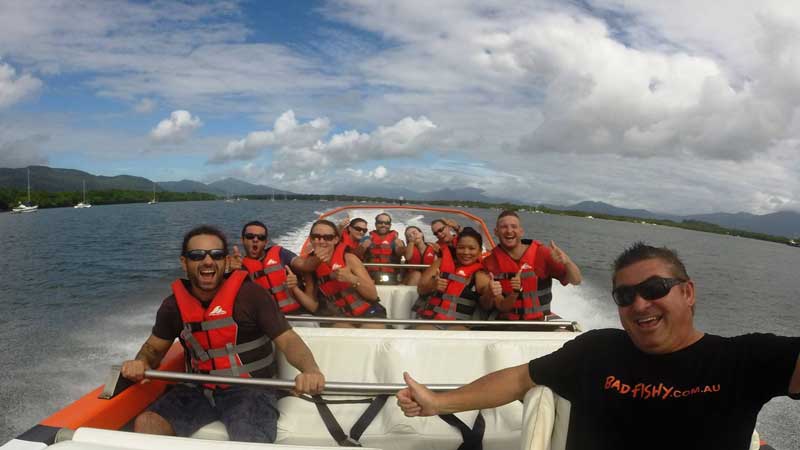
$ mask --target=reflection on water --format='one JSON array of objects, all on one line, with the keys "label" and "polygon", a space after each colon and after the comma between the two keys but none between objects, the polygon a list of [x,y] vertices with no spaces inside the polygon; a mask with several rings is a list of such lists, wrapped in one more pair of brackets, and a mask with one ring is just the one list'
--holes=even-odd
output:
[{"label": "reflection on water", "polygon": [[[7,316],[0,318],[0,340],[9,351],[0,353],[0,404],[15,405],[0,418],[0,444],[101,383],[110,365],[132,357],[149,333],[160,301],[169,294],[169,281],[181,275],[178,259],[183,232],[200,223],[216,224],[228,234],[231,244],[236,243],[243,223],[258,219],[268,224],[270,239],[297,251],[319,212],[335,207],[335,203],[250,201],[234,202],[196,202],[101,206],[80,210],[70,208],[43,210],[34,215],[0,214],[0,274],[0,301]],[[541,214],[521,214],[527,236],[548,243],[553,239],[581,268],[585,281],[580,287],[556,288],[553,309],[562,316],[581,322],[587,328],[618,326],[615,309],[609,295],[611,262],[618,253],[636,239],[677,249],[698,287],[697,323],[700,329],[714,334],[731,335],[757,331],[797,335],[799,315],[796,300],[800,285],[796,276],[800,261],[800,250],[783,245],[657,226]],[[778,450],[800,448],[796,427],[800,420],[800,403],[782,399],[770,402],[759,417],[758,429]],[[402,224],[417,224],[432,239],[427,225],[436,215],[393,211],[394,227],[402,233]],[[468,210],[484,219],[492,230],[498,210]]]}]

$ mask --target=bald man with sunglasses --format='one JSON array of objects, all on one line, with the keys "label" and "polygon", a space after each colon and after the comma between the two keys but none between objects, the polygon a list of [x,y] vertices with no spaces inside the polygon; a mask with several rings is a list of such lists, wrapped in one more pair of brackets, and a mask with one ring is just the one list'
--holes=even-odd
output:
[{"label": "bald man with sunglasses", "polygon": [[428,416],[495,407],[524,398],[527,391],[537,384],[546,386],[571,403],[566,449],[748,449],[759,411],[772,398],[782,396],[800,399],[800,337],[783,337],[770,334],[750,334],[728,338],[704,333],[694,327],[695,287],[683,264],[672,250],[636,243],[615,260],[612,293],[624,331],[616,329],[593,330],[582,334],[555,352],[524,364],[489,374],[455,391],[434,393],[404,372],[407,388],[397,393],[397,403],[407,416]]}]

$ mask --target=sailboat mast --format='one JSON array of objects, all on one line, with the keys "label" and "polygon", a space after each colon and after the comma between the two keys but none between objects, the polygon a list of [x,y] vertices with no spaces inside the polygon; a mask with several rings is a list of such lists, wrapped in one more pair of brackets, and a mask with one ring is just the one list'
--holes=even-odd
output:
[{"label": "sailboat mast", "polygon": [[27,191],[28,203],[32,202],[31,201],[30,184],[30,169],[28,166],[27,171]]}]

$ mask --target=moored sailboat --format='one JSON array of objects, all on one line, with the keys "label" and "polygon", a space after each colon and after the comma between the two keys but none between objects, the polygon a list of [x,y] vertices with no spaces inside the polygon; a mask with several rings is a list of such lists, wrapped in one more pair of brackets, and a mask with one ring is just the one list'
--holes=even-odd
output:
[{"label": "moored sailboat", "polygon": [[86,199],[86,184],[84,179],[83,184],[83,201],[80,202],[73,207],[76,209],[90,208],[92,206]]},{"label": "moored sailboat", "polygon": [[11,212],[14,213],[27,213],[34,212],[38,210],[38,205],[33,205],[31,201],[30,180],[30,168],[27,168],[27,201],[23,202],[20,202],[18,206],[13,208]]}]

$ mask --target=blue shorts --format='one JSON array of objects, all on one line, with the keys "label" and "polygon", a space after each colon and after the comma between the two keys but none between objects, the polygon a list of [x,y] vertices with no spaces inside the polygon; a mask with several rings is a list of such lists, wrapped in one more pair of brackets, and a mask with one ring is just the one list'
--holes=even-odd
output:
[{"label": "blue shorts", "polygon": [[147,409],[159,415],[171,424],[177,436],[188,437],[207,424],[219,419],[225,426],[231,441],[273,443],[276,438],[279,413],[276,406],[277,398],[274,390],[247,386],[232,386],[226,389],[219,389],[212,391],[213,405],[204,393],[202,386],[183,384],[176,384]]}]

